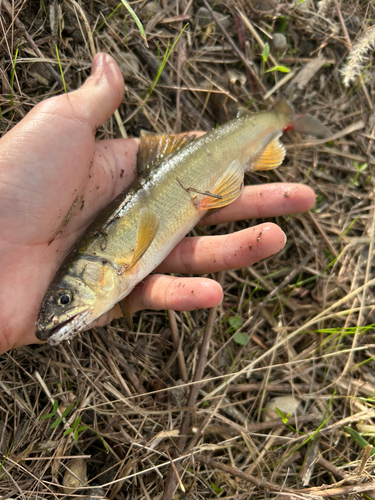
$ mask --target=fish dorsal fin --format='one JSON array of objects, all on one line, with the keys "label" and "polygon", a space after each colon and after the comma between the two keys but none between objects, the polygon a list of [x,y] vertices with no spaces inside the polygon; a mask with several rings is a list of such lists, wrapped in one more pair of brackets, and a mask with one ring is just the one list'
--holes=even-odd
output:
[{"label": "fish dorsal fin", "polygon": [[292,119],[295,115],[294,110],[292,106],[283,95],[278,101],[274,107],[273,109],[278,113],[280,113]]},{"label": "fish dorsal fin", "polygon": [[239,107],[236,114],[236,118],[240,118],[248,116],[252,114],[250,110],[242,106],[240,107]]},{"label": "fish dorsal fin", "polygon": [[280,142],[278,137],[269,143],[260,155],[256,159],[252,166],[253,170],[268,170],[273,169],[281,165],[286,155],[286,151],[284,145]]},{"label": "fish dorsal fin", "polygon": [[159,135],[150,133],[142,130],[140,136],[140,142],[137,164],[138,172],[141,173],[157,163],[167,155],[180,149],[190,142],[195,139],[195,135]]},{"label": "fish dorsal fin", "polygon": [[140,212],[136,246],[132,258],[130,262],[127,266],[124,266],[127,271],[134,267],[139,261],[151,244],[155,237],[157,233],[159,226],[159,217],[153,212],[147,208],[142,208]]},{"label": "fish dorsal fin", "polygon": [[244,168],[238,160],[234,160],[226,170],[212,191],[212,194],[221,198],[216,198],[212,196],[205,197],[200,204],[200,208],[203,210],[218,209],[223,207],[231,203],[237,199],[241,193],[244,175]]}]

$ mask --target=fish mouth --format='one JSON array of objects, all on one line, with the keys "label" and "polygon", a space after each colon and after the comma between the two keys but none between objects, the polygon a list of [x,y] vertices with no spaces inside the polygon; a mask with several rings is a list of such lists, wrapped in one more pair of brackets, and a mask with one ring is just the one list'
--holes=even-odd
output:
[{"label": "fish mouth", "polygon": [[60,329],[64,327],[74,321],[79,315],[79,313],[64,321],[58,325],[49,330],[49,336],[51,336]]},{"label": "fish mouth", "polygon": [[56,345],[60,343],[65,340],[70,340],[80,331],[88,324],[86,322],[89,312],[88,310],[84,310],[74,315],[62,322],[52,328],[43,330],[37,330],[36,333],[37,338],[44,341],[47,340],[50,345]]}]

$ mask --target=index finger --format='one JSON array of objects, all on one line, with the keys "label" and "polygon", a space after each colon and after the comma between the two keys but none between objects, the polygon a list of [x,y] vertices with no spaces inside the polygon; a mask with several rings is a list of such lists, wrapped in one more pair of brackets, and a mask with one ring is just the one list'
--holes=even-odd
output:
[{"label": "index finger", "polygon": [[313,190],[309,187],[302,184],[286,183],[272,183],[260,185],[245,186],[240,196],[232,203],[203,219],[199,224],[206,225],[217,224],[246,219],[259,218],[265,218],[307,211],[311,209],[314,205],[316,200],[316,196]]}]

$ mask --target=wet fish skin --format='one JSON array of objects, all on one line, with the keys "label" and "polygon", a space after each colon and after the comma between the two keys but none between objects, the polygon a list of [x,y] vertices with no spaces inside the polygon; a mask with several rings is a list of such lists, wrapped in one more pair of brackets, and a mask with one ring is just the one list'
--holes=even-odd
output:
[{"label": "wet fish skin", "polygon": [[[93,222],[62,263],[48,288],[42,303],[36,325],[36,337],[54,344],[71,338],[78,332],[93,322],[131,292],[134,286],[154,270],[206,213],[208,209],[227,204],[240,195],[244,173],[248,170],[273,168],[283,162],[285,150],[278,140],[284,131],[294,126],[290,114],[273,110],[252,115],[242,116],[192,141],[179,150],[161,159],[157,165],[148,169],[127,189],[111,202]],[[200,194],[187,188],[215,194],[215,189],[226,194],[223,200]]]}]

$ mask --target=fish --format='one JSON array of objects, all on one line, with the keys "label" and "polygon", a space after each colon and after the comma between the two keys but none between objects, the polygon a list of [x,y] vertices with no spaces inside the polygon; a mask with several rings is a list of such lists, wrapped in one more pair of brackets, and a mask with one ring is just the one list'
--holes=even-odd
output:
[{"label": "fish", "polygon": [[293,109],[285,100],[281,100],[272,110],[251,114],[246,113],[223,125],[199,137],[187,135],[163,136],[145,133],[141,134],[138,158],[140,174],[134,183],[113,200],[96,218],[63,260],[43,298],[36,323],[36,337],[53,345],[72,338],[120,302],[125,318],[132,323],[124,299],[140,281],[155,270],[174,248],[204,216],[233,202],[241,194],[245,173],[250,170],[271,170],[282,164],[287,151],[279,139],[283,133],[293,130],[321,137],[330,136],[330,130],[311,115],[295,116]]}]

